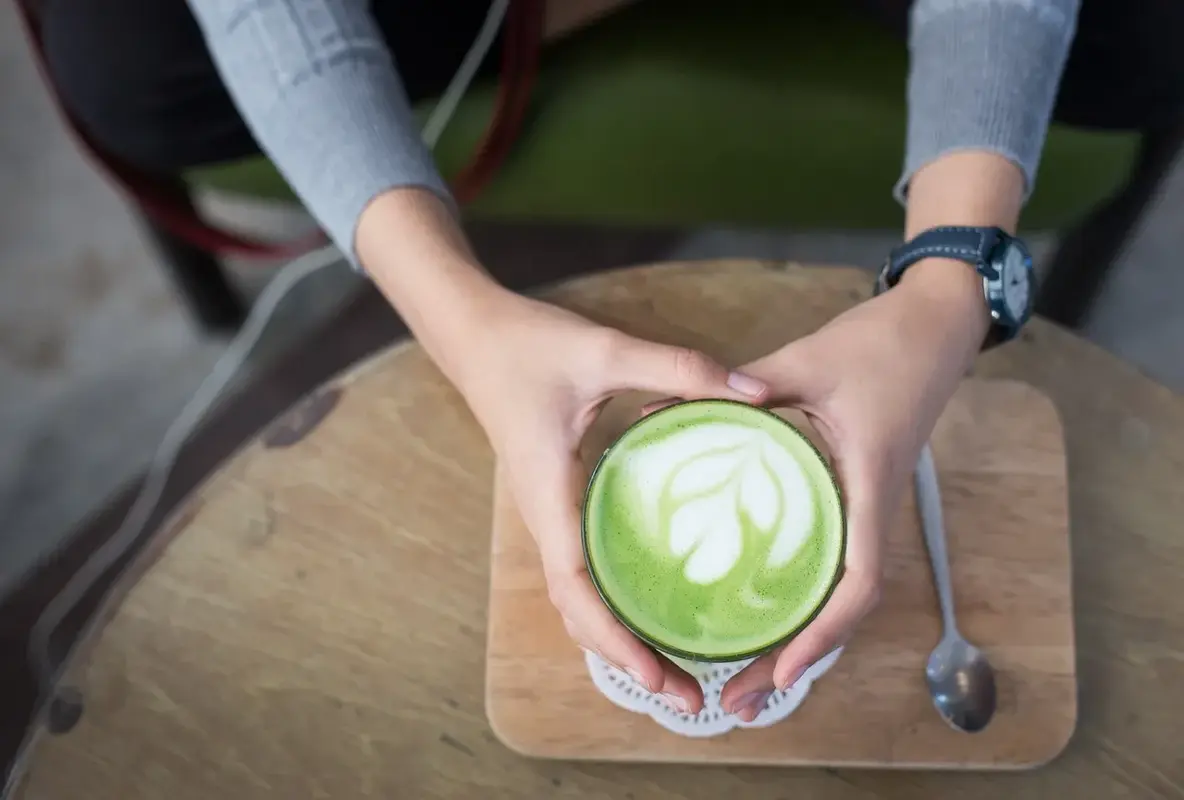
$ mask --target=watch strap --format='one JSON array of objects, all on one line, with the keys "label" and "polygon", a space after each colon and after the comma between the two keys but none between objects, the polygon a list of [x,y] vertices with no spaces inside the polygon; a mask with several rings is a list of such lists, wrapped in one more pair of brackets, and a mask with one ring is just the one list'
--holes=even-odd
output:
[{"label": "watch strap", "polygon": [[1001,238],[997,228],[981,228],[965,226],[944,226],[927,230],[891,252],[884,277],[888,287],[893,286],[908,267],[925,258],[948,258],[966,262],[982,273],[986,271],[994,272],[988,259]]}]

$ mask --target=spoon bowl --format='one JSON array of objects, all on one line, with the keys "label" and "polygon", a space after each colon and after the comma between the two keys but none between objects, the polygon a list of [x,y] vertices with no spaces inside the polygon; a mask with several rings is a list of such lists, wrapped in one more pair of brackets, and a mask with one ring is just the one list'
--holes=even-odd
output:
[{"label": "spoon bowl", "polygon": [[971,733],[981,731],[991,720],[996,708],[996,691],[993,671],[986,657],[978,648],[956,635],[943,639],[930,655],[926,667],[926,680],[935,707],[942,718],[955,729]]}]

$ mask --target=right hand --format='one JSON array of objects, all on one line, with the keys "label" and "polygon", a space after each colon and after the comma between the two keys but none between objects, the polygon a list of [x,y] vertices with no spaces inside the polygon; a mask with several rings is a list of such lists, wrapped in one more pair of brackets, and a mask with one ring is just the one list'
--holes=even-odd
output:
[{"label": "right hand", "polygon": [[761,381],[730,371],[699,351],[644,341],[548,304],[507,293],[482,317],[486,333],[470,343],[455,378],[506,470],[511,490],[538,547],[552,603],[559,612],[571,637],[581,646],[628,673],[648,690],[664,695],[675,708],[694,714],[703,706],[699,682],[637,639],[617,621],[596,591],[587,572],[581,541],[582,502],[588,475],[578,455],[580,440],[610,397],[628,390],[658,392],[683,399],[724,398],[760,404],[769,392]]}]

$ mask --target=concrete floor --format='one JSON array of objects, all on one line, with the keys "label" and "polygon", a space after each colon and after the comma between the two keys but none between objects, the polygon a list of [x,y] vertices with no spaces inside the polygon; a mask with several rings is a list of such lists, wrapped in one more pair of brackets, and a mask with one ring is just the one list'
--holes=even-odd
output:
[{"label": "concrete floor", "polygon": [[[196,335],[122,201],[80,155],[46,98],[17,27],[12,3],[0,3],[0,592],[144,464],[170,421],[209,369],[225,345]],[[1179,256],[1184,244],[1184,165],[1178,165],[1169,187],[1128,254],[1089,325],[1086,335],[1170,385],[1184,391],[1184,275]],[[673,258],[751,256],[874,266],[893,241],[892,234],[802,234],[705,231],[687,236],[668,254]],[[269,337],[271,351],[293,338],[319,315],[328,313],[358,278],[341,269],[291,299]],[[307,226],[303,218],[236,207],[237,216],[279,231]],[[270,273],[256,270],[250,283],[259,284]]]}]

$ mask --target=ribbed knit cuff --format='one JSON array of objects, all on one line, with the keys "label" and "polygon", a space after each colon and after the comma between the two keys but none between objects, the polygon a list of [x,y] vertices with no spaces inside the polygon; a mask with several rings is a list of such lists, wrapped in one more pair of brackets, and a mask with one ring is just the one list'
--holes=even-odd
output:
[{"label": "ribbed knit cuff", "polygon": [[1025,200],[1033,188],[1060,79],[1075,28],[1078,0],[917,0],[912,9],[910,36],[911,63],[908,84],[909,115],[904,171],[894,193],[903,204],[910,179],[919,168],[947,153],[966,150],[991,150],[1019,165],[1025,177]]},{"label": "ribbed knit cuff", "polygon": [[455,203],[425,144],[389,51],[368,9],[368,0],[190,0],[190,6],[203,27],[212,53],[225,82],[254,137],[335,244],[358,266],[354,235],[361,212],[378,195],[392,188],[415,186],[430,189],[455,208]]},{"label": "ribbed knit cuff", "polygon": [[325,66],[323,70],[287,90],[282,114],[265,114],[260,138],[267,142],[279,169],[337,246],[359,267],[355,246],[356,227],[363,210],[375,197],[393,188],[414,186],[431,190],[456,209],[447,185],[438,172],[393,67],[355,59]]}]

